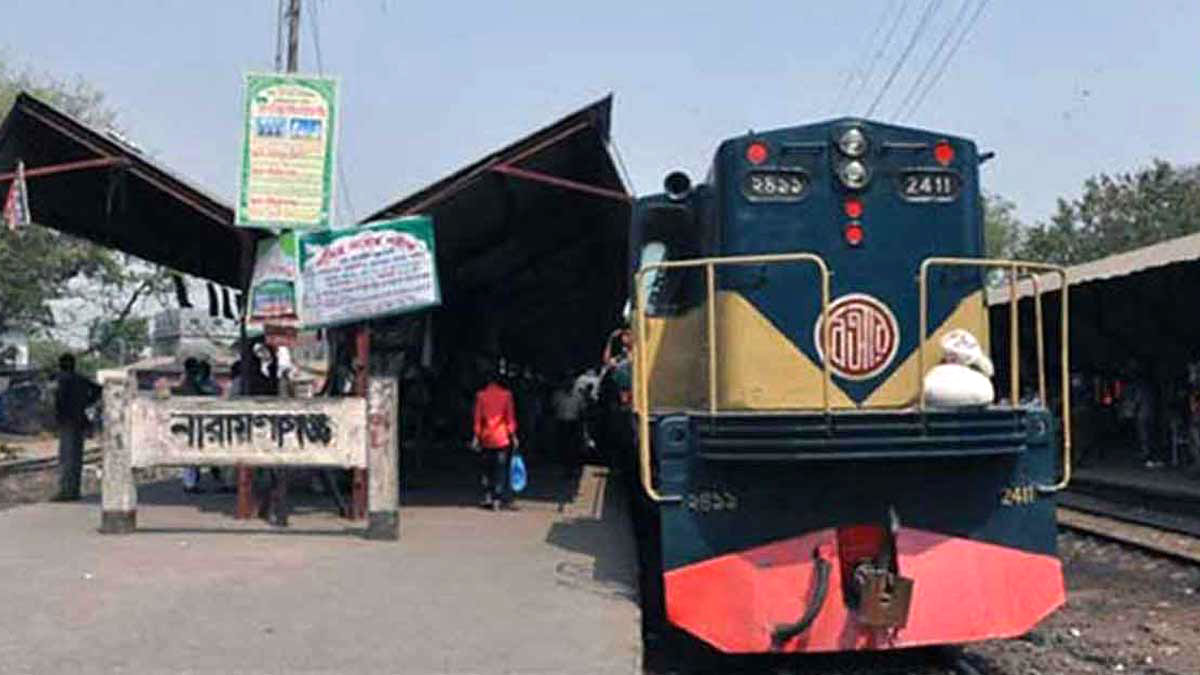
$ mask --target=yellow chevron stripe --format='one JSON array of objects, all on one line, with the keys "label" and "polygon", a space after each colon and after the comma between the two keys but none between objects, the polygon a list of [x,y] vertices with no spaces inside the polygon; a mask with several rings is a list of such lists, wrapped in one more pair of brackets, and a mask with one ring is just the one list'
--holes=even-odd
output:
[{"label": "yellow chevron stripe", "polygon": [[[821,408],[821,370],[745,298],[733,291],[719,291],[716,296],[717,384],[719,410],[773,410]],[[647,318],[647,352],[650,375],[650,408],[655,410],[708,408],[708,342],[705,309],[700,306],[676,318]],[[830,391],[831,406],[838,409],[901,407],[916,403],[917,357],[915,349],[895,371],[858,407],[838,385],[836,375]],[[936,343],[951,328],[965,328],[978,337],[986,353],[988,346],[987,316],[981,290],[965,298],[927,340],[927,369],[941,357]]]}]

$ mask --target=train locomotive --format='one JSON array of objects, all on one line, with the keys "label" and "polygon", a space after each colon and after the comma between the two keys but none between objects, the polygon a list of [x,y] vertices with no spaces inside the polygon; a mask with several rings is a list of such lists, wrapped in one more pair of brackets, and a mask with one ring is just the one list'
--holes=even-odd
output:
[{"label": "train locomotive", "polygon": [[[986,294],[997,278],[1012,294],[1061,269],[1031,262],[985,260],[977,145],[964,137],[847,118],[735,137],[720,143],[706,180],[695,185],[681,172],[666,176],[664,192],[636,201],[631,228],[634,452],[645,613],[725,653],[832,652],[951,644],[1022,635],[1062,604],[1066,595],[1057,553],[1054,493],[1069,480],[1065,349],[1048,380],[1062,390],[1052,412],[1047,399],[1047,361],[1040,307],[1037,330],[1037,395],[1022,396],[1021,385],[1034,379],[1015,331],[997,402],[948,408],[929,405],[922,393],[922,377],[939,359],[939,339],[952,329],[966,329],[988,348]],[[1056,343],[1066,344],[1066,299]]]}]

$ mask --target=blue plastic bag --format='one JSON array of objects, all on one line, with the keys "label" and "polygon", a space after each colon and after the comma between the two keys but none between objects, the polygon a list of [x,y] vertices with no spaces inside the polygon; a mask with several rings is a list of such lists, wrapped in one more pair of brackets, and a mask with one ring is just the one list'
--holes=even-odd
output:
[{"label": "blue plastic bag", "polygon": [[510,466],[510,483],[511,487],[514,492],[521,492],[525,489],[527,481],[527,471],[521,455],[514,452]]}]

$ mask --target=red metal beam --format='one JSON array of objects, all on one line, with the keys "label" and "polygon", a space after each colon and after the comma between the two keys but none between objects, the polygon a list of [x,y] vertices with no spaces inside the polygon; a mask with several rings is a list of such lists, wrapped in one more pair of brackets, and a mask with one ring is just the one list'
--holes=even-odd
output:
[{"label": "red metal beam", "polygon": [[[139,169],[138,165],[129,158],[122,157],[120,160],[130,162],[129,170],[135,175],[225,226],[233,228],[232,219],[227,219],[225,214],[201,203],[187,195],[180,187],[190,192],[197,193],[194,189],[162,170],[145,163],[146,170]],[[111,158],[108,149],[76,134],[56,121],[27,107],[22,110],[27,114],[107,159]],[[200,193],[201,198],[212,202],[211,198]],[[217,207],[224,206],[217,202],[213,202]],[[116,144],[109,141],[103,141],[107,143]]]},{"label": "red metal beam", "polygon": [[632,201],[631,197],[623,192],[602,187],[592,185],[539,172],[503,164],[491,167],[492,171],[525,179],[545,183],[594,195],[609,198],[628,203]]},{"label": "red metal beam", "polygon": [[499,166],[510,165],[528,158],[546,148],[592,125],[592,121],[581,121],[546,139],[506,159],[500,158],[493,158],[479,168],[442,189],[428,196],[419,202],[405,209],[400,215],[410,215],[419,213],[428,206],[441,200],[450,194],[465,187],[471,182]]},{"label": "red metal beam", "polygon": [[[127,159],[120,157],[102,157],[94,159],[76,161],[25,169],[24,174],[26,178],[42,176],[72,171],[123,165],[128,163]],[[17,171],[0,173],[0,182],[5,182],[14,179],[17,175]]]}]

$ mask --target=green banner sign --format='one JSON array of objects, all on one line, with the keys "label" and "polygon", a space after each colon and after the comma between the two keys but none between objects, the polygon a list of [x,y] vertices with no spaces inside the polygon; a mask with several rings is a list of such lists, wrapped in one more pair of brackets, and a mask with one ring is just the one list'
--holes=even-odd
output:
[{"label": "green banner sign", "polygon": [[304,327],[311,328],[343,324],[414,311],[438,305],[441,301],[436,265],[433,223],[429,216],[413,216],[394,220],[381,221],[357,228],[307,233],[300,237],[301,319]]},{"label": "green banner sign", "polygon": [[249,293],[249,310],[246,321],[247,329],[256,333],[263,330],[266,324],[296,326],[299,322],[297,307],[298,266],[297,261],[297,234],[285,231],[279,237],[268,237],[258,241],[256,256]]},{"label": "green banner sign", "polygon": [[246,227],[308,230],[329,228],[332,216],[337,108],[337,82],[333,79],[290,74],[246,74],[241,166],[235,224]]}]

